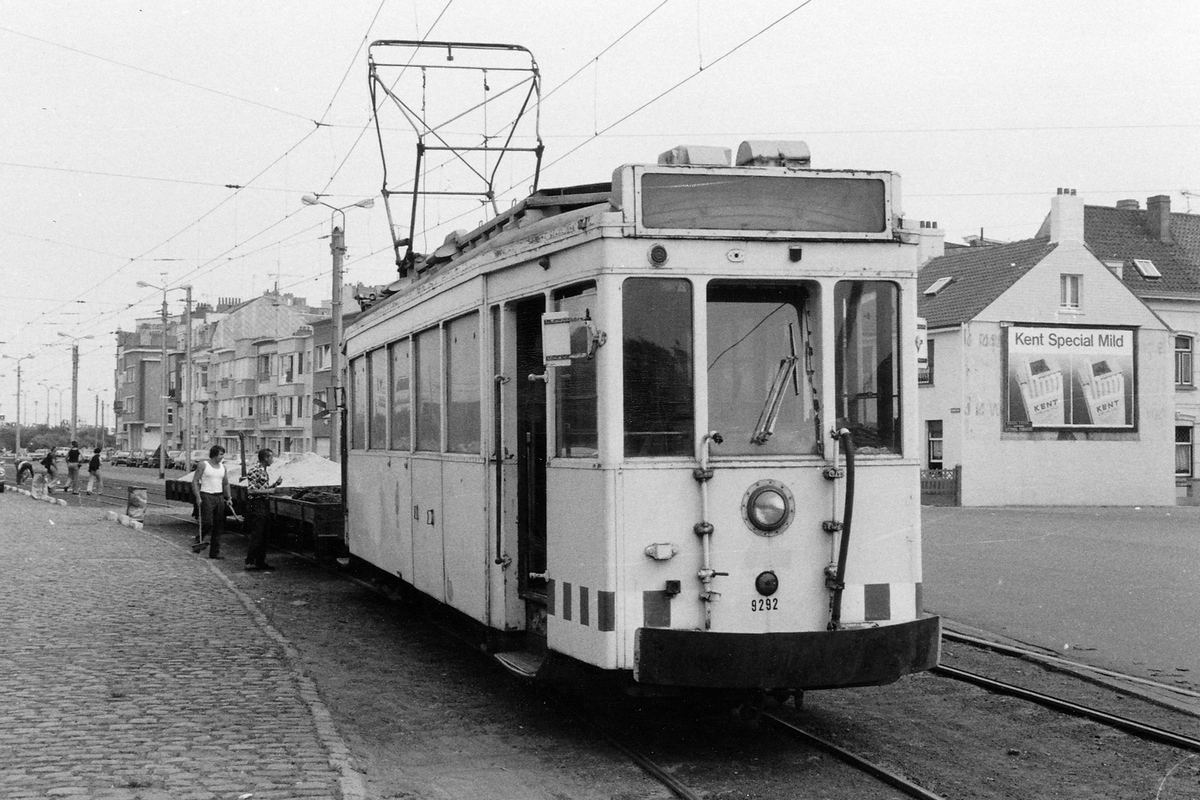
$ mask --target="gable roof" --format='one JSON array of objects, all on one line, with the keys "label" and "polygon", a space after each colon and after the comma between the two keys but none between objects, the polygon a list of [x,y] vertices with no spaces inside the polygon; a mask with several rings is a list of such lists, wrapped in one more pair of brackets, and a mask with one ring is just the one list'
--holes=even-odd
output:
[{"label": "gable roof", "polygon": [[[1058,246],[1045,237],[997,245],[962,248],[932,260],[922,267],[918,276],[918,312],[930,329],[961,324],[974,318]],[[923,293],[938,280],[948,277],[953,279],[935,295],[928,296]]]},{"label": "gable roof", "polygon": [[[1170,229],[1176,244],[1166,244],[1152,234],[1147,224],[1148,210],[1086,205],[1084,209],[1084,238],[1087,246],[1100,261],[1123,261],[1122,282],[1139,298],[1173,296],[1200,296],[1200,216],[1178,213],[1171,213]],[[1149,259],[1161,274],[1160,278],[1145,278],[1132,263],[1134,259]],[[1048,235],[1050,222],[1048,216],[1038,232],[1039,236]]]}]

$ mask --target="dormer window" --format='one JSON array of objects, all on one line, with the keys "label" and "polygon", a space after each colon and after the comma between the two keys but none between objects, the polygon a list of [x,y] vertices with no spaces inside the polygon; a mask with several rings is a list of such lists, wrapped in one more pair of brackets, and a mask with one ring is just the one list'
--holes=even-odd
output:
[{"label": "dormer window", "polygon": [[1078,311],[1081,307],[1081,294],[1082,276],[1075,274],[1061,274],[1061,281],[1060,310]]},{"label": "dormer window", "polygon": [[923,295],[932,297],[935,296],[943,289],[951,283],[955,279],[951,276],[947,276],[938,279],[932,284],[924,290]]},{"label": "dormer window", "polygon": [[1151,259],[1133,259],[1133,264],[1143,278],[1149,280],[1158,279],[1162,277],[1161,273]]}]

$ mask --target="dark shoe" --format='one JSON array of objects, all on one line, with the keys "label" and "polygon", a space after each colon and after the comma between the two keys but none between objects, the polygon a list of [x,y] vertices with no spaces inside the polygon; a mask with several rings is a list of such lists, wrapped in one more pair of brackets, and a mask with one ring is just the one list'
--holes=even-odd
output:
[{"label": "dark shoe", "polygon": [[209,542],[194,542],[191,546],[194,553],[198,553],[209,546]]},{"label": "dark shoe", "polygon": [[214,560],[224,560],[225,557],[220,555],[213,555],[209,554],[208,558]]},{"label": "dark shoe", "polygon": [[257,568],[264,571],[273,571],[277,568],[270,564],[266,563],[262,563],[258,565],[257,564]]}]

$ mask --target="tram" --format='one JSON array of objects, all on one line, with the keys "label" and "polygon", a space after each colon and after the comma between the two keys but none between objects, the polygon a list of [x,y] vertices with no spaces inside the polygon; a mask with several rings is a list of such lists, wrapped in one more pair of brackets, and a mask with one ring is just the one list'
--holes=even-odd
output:
[{"label": "tram", "polygon": [[350,553],[483,630],[494,656],[520,674],[545,677],[566,663],[619,677],[631,692],[659,693],[689,690],[802,690],[885,684],[938,663],[940,619],[923,614],[917,399],[917,248],[899,213],[900,178],[892,172],[816,169],[803,142],[744,142],[736,149],[678,146],[651,164],[620,165],[609,183],[542,189],[472,231],[452,234],[347,327],[347,536]]}]

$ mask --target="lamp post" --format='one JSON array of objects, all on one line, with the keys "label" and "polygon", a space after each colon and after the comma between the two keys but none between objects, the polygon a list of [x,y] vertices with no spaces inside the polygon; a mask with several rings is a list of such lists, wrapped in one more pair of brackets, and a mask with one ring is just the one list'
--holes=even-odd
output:
[{"label": "lamp post", "polygon": [[80,337],[74,337],[59,331],[58,336],[72,340],[72,383],[71,387],[72,393],[71,420],[71,441],[77,440],[78,400],[78,376],[79,360],[78,341],[85,339],[93,339],[93,334]]},{"label": "lamp post", "polygon": [[17,404],[14,452],[19,455],[21,451],[21,441],[20,439],[21,431],[21,361],[33,358],[29,355],[20,357],[5,355],[3,357],[17,362]]},{"label": "lamp post", "polygon": [[58,391],[59,391],[59,409],[61,413],[61,392],[63,391],[56,386],[52,386],[48,383],[39,381],[37,385],[45,387],[47,391],[47,401],[46,405],[47,411],[47,419],[46,424],[47,428],[51,428],[51,414],[50,393],[52,389]]},{"label": "lamp post", "polygon": [[[332,209],[331,213],[332,293],[331,301],[332,337],[330,356],[331,383],[330,392],[331,427],[330,446],[330,456],[332,461],[340,461],[342,408],[339,401],[341,387],[340,372],[340,354],[342,334],[342,266],[345,249],[344,240],[345,210],[352,208],[372,208],[375,199],[369,198],[341,207],[336,207],[321,200],[319,195],[305,195],[300,199],[304,205],[320,205]],[[337,214],[341,215],[341,228],[335,222]]]},{"label": "lamp post", "polygon": [[186,291],[186,309],[184,317],[186,341],[185,353],[186,393],[180,409],[186,420],[183,447],[190,468],[191,436],[191,313],[192,285],[174,287],[160,286],[142,281],[137,281],[137,287],[161,289],[163,296],[161,314],[162,326],[161,349],[161,393],[160,397],[161,431],[159,451],[159,479],[165,478],[167,435],[168,370],[167,355],[167,335],[168,315],[167,292],[173,289]]}]

